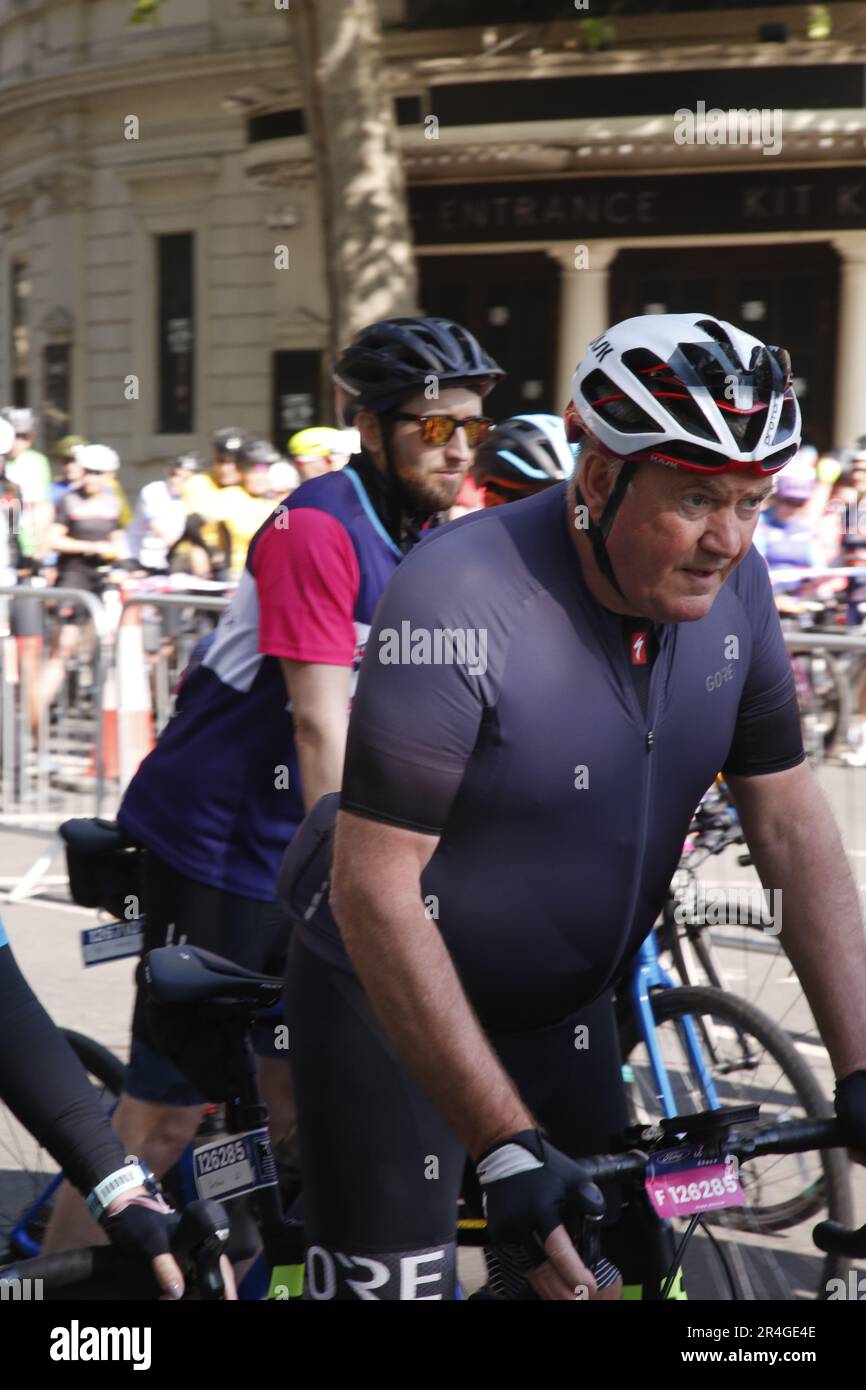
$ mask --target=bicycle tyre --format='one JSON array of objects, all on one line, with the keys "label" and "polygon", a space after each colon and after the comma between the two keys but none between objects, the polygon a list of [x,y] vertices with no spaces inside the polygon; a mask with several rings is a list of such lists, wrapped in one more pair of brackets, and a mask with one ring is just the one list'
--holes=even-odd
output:
[{"label": "bicycle tyre", "polygon": [[119,1097],[122,1087],[126,1069],[125,1064],[109,1049],[95,1040],[70,1029],[60,1029],[62,1034],[78,1057],[87,1072],[98,1081],[115,1097]]},{"label": "bicycle tyre", "polygon": [[[687,1016],[712,1015],[727,1022],[738,1034],[751,1034],[775,1062],[809,1118],[826,1118],[834,1113],[811,1069],[782,1028],[753,1004],[711,987],[693,986],[653,991],[651,1001],[657,1025]],[[782,1231],[823,1213],[849,1227],[854,1221],[848,1157],[842,1149],[820,1152],[821,1178],[795,1197],[766,1207],[748,1207],[748,1221],[733,1208],[725,1212],[726,1223],[733,1229],[754,1229],[766,1233]],[[620,1037],[623,1060],[626,1064],[643,1041],[631,1011],[621,1022]],[[845,1276],[849,1262],[844,1256],[828,1255],[824,1260],[819,1289],[831,1278]],[[711,1214],[703,1219],[713,1221]]]},{"label": "bicycle tyre", "polygon": [[[97,1041],[71,1029],[59,1029],[88,1074],[102,1089],[107,1101],[112,1102],[120,1095],[126,1066],[114,1053]],[[9,1210],[0,1202],[0,1259],[12,1259],[25,1253],[9,1244],[11,1234],[23,1213],[31,1208],[54,1178],[56,1171],[53,1160],[51,1173],[41,1171],[44,1151],[31,1136],[27,1136],[28,1146],[39,1162],[35,1171],[30,1169],[29,1191],[23,1200],[16,1200]],[[46,1204],[39,1212],[38,1225],[33,1227],[30,1235],[36,1241],[50,1214],[50,1204]],[[0,1157],[6,1150],[0,1119]],[[13,1159],[20,1163],[25,1154],[21,1150],[13,1153]],[[0,1118],[5,1108],[0,1106]]]}]

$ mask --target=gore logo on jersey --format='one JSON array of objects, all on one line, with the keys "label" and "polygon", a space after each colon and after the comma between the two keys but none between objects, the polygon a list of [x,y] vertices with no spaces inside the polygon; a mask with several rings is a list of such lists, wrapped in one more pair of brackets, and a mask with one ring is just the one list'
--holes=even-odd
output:
[{"label": "gore logo on jersey", "polygon": [[645,631],[631,633],[631,643],[630,656],[631,664],[634,666],[647,664],[647,643],[648,633]]},{"label": "gore logo on jersey", "polygon": [[377,1257],[359,1254],[348,1255],[338,1251],[330,1251],[320,1245],[309,1246],[306,1258],[306,1292],[311,1299],[321,1301],[334,1299],[348,1289],[353,1297],[361,1300],[390,1301],[438,1301],[452,1296],[455,1274],[455,1246],[450,1244],[442,1247],[417,1250],[402,1255],[390,1252],[378,1252]]}]

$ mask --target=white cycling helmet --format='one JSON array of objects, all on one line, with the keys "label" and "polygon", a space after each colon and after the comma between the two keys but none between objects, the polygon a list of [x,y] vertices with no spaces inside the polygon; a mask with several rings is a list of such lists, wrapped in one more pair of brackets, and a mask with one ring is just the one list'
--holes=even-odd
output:
[{"label": "white cycling helmet", "polygon": [[114,450],[107,446],[96,444],[90,444],[76,447],[74,451],[76,460],[83,466],[86,471],[105,473],[115,472],[119,469],[120,463],[119,456]]},{"label": "white cycling helmet", "polygon": [[765,476],[779,471],[797,454],[801,441],[800,410],[792,388],[791,360],[786,350],[768,345],[724,321],[698,313],[639,316],[622,321],[592,341],[572,380],[572,399],[565,411],[566,431],[571,442],[592,438],[623,462],[598,521],[585,527],[599,569],[622,596],[607,550],[607,537],[638,463],[649,462],[705,473],[749,473]]},{"label": "white cycling helmet", "polygon": [[702,313],[637,316],[620,322],[595,339],[573,376],[571,405],[566,411],[566,426],[572,439],[588,433],[615,455],[635,462],[650,461],[699,471],[775,473],[791,460],[801,444],[800,410],[793,391],[790,358],[786,350],[767,345],[729,323]]}]

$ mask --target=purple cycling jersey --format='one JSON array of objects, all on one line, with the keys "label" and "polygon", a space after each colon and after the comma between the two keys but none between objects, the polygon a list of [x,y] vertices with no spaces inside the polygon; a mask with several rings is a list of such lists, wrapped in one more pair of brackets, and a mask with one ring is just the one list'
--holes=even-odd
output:
[{"label": "purple cycling jersey", "polygon": [[[568,530],[562,485],[522,503],[465,517],[415,548],[390,580],[374,618],[351,717],[342,796],[343,810],[440,837],[422,880],[423,893],[481,1019],[490,1028],[544,1027],[595,998],[614,980],[653,924],[676,866],[694,808],[720,768],[734,775],[757,775],[793,767],[804,758],[793,680],[764,562],[753,548],[726,582],[708,614],[696,622],[654,626],[657,648],[644,715],[635,690],[620,618],[600,605],[585,584]],[[346,963],[335,936],[310,928],[301,932],[312,949]]]}]

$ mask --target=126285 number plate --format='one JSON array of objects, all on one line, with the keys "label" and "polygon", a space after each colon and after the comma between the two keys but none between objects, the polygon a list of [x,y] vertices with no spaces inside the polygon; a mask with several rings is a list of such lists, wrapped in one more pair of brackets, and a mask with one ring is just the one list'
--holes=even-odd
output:
[{"label": "126285 number plate", "polygon": [[195,1149],[193,1155],[195,1184],[198,1197],[227,1199],[276,1183],[276,1173],[267,1128],[262,1128],[240,1134],[222,1136]]},{"label": "126285 number plate", "polygon": [[658,1214],[667,1217],[679,1216],[743,1205],[746,1199],[733,1160],[721,1161],[716,1157],[706,1158],[700,1145],[692,1145],[663,1151],[654,1155],[647,1165],[645,1184],[651,1203]]}]

